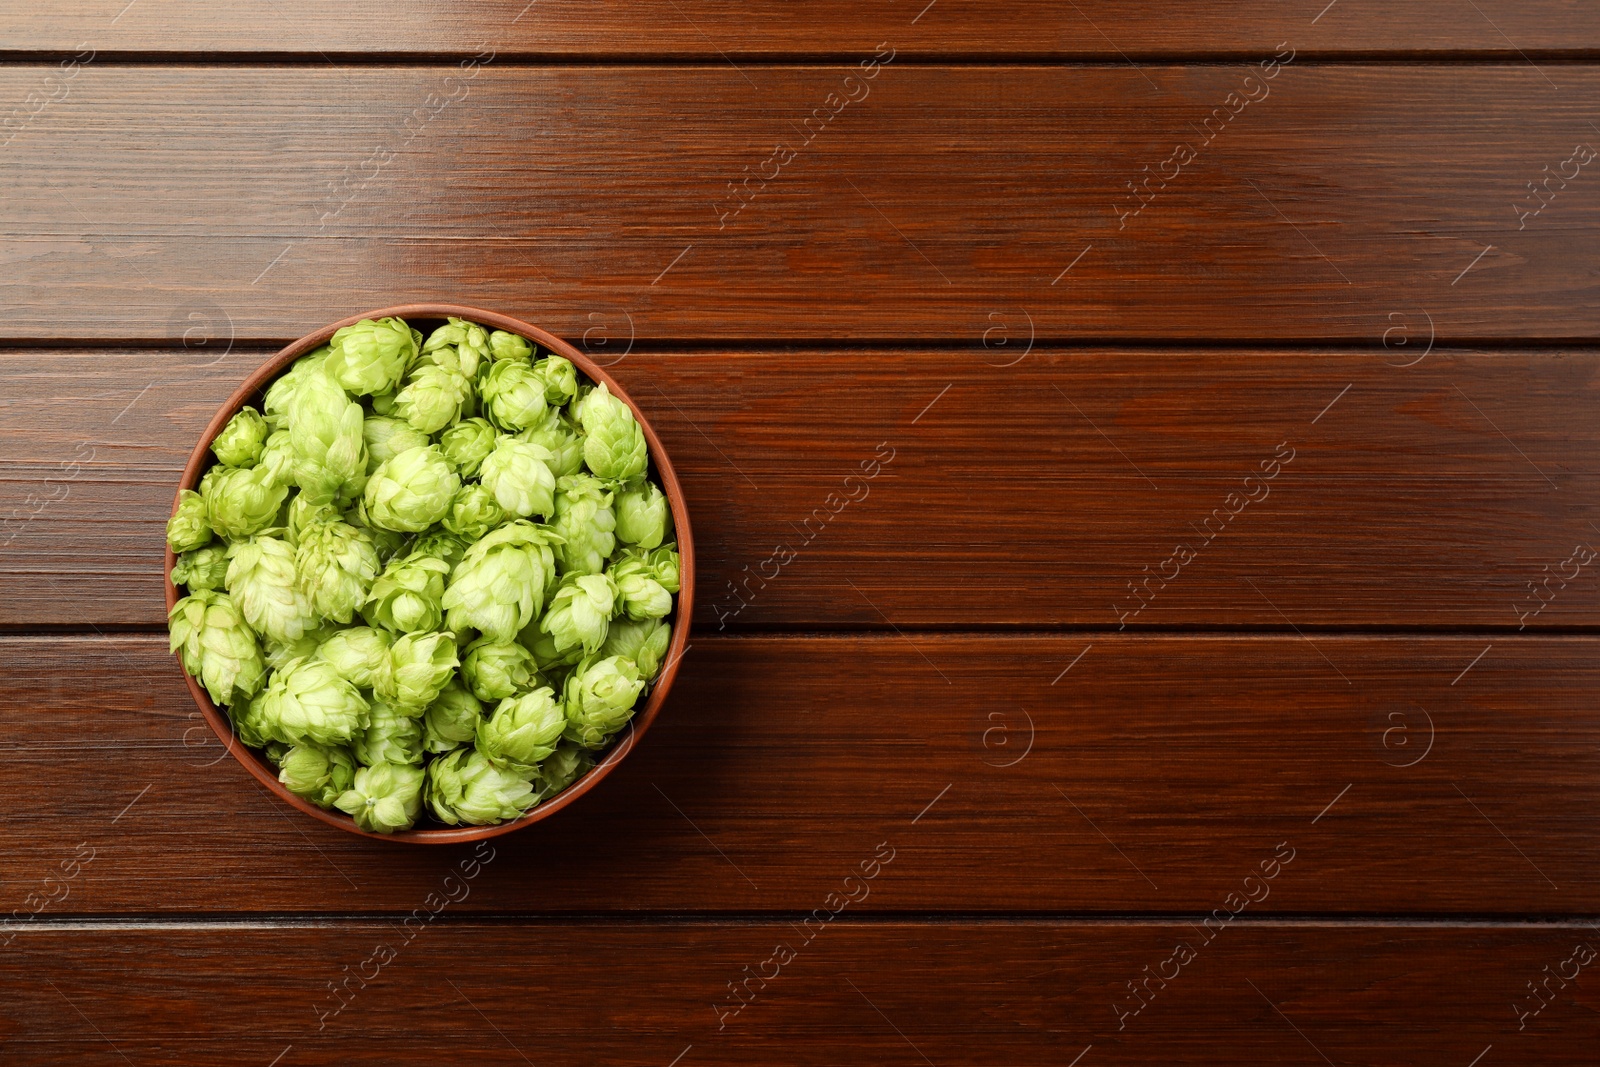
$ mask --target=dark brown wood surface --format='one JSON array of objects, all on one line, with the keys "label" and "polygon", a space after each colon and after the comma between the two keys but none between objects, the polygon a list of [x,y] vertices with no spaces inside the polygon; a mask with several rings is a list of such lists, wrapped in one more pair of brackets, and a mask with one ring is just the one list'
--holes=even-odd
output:
[{"label": "dark brown wood surface", "polygon": [[[695,639],[660,719],[603,787],[553,819],[495,842],[502,874],[463,907],[497,913],[807,911],[876,843],[889,838],[901,857],[861,910],[1029,910],[1100,914],[1209,912],[1282,840],[1301,851],[1303,876],[1283,880],[1257,910],[1276,913],[1592,915],[1600,911],[1600,711],[1600,646],[1594,637],[983,636],[923,634]],[[328,829],[288,809],[248,778],[185,703],[183,684],[161,636],[0,639],[0,684],[12,698],[0,723],[0,756],[14,807],[0,827],[0,850],[30,859],[12,875],[19,895],[54,866],[53,843],[85,841],[102,855],[73,888],[72,907],[94,914],[194,911],[405,911],[470,849],[401,849]],[[78,678],[86,672],[103,695],[86,706]]]},{"label": "dark brown wood surface", "polygon": [[[1596,508],[1600,360],[1593,351],[1426,351],[1426,334],[1369,352],[1029,350],[1025,323],[996,321],[989,345],[952,352],[626,353],[612,367],[664,436],[694,508],[701,568],[699,624],[711,632],[778,626],[1218,627],[1458,626],[1516,631],[1600,623],[1600,578],[1568,561],[1575,547],[1600,545]],[[263,352],[195,350],[0,351],[0,445],[10,464],[0,485],[0,626],[161,626],[161,534],[182,462],[213,410],[264,357]],[[1179,544],[1196,553],[1181,569],[1172,556]]]},{"label": "dark brown wood surface", "polygon": [[[21,1062],[238,1064],[432,1064],[728,1063],[1040,1064],[1257,1063],[1468,1063],[1486,1051],[1499,1062],[1588,1065],[1600,1030],[1592,981],[1550,978],[1600,941],[1587,924],[1334,927],[1317,923],[1254,923],[1240,916],[1210,937],[1184,921],[1092,924],[1052,921],[854,923],[841,915],[806,940],[795,922],[568,922],[557,925],[454,922],[447,903],[429,922],[270,922],[242,930],[229,923],[176,929],[166,924],[31,930],[16,937],[0,964],[14,988],[0,1035]],[[1149,979],[1149,999],[1136,1016],[1127,984],[1164,969],[1172,980]],[[495,861],[457,889],[469,893],[507,874]],[[729,985],[749,976],[747,1003],[736,1015]],[[1193,951],[1186,965],[1162,967],[1180,943]],[[1278,877],[1288,881],[1304,860],[1296,858]],[[1526,986],[1549,982],[1539,1001]],[[348,978],[341,1000],[328,988]]]},{"label": "dark brown wood surface", "polygon": [[[1591,251],[1600,232],[1600,200],[1574,146],[1593,140],[1600,71],[1570,64],[1548,75],[1523,61],[1480,65],[1280,65],[1270,81],[1253,65],[882,68],[867,82],[842,67],[767,67],[746,77],[728,68],[483,67],[469,78],[455,65],[393,68],[88,66],[11,136],[3,157],[8,188],[0,245],[7,267],[0,337],[178,340],[216,334],[280,341],[399,296],[487,305],[577,339],[592,329],[658,339],[950,341],[977,345],[998,314],[1029,322],[1039,338],[1345,340],[1375,347],[1398,325],[1446,339],[1589,339],[1600,329]],[[0,98],[23,99],[53,68],[0,69]],[[1549,167],[1548,206],[1531,218],[1519,206]],[[751,175],[747,202],[728,189]]]},{"label": "dark brown wood surface", "polygon": [[1520,59],[1519,51],[1581,54],[1600,45],[1600,17],[1582,0],[1477,0],[1469,6],[1438,0],[1395,5],[1376,0],[1316,0],[1295,4],[1245,0],[1222,11],[1202,3],[1017,0],[892,0],[866,5],[840,0],[814,0],[801,6],[776,0],[615,0],[583,5],[542,0],[482,0],[473,4],[445,5],[414,0],[357,0],[331,5],[304,0],[277,0],[261,5],[234,0],[114,0],[58,0],[46,6],[12,6],[0,12],[0,43],[5,49],[70,51],[87,44],[103,52],[290,53],[347,57],[451,53],[591,57],[770,57],[868,52],[887,38],[900,52],[934,56],[988,54],[1128,60],[1129,53],[1269,51],[1290,36],[1309,48],[1333,54],[1375,51],[1489,53]]},{"label": "dark brown wood surface", "polygon": [[[1591,1064],[1600,1030],[1600,705],[1597,280],[1600,14],[1577,0],[1193,4],[984,2],[472,4],[68,0],[0,10],[0,913],[0,1063],[180,1063],[855,1064]],[[257,787],[206,730],[165,647],[160,534],[183,460],[218,403],[278,345],[355,311],[414,300],[457,300],[520,316],[571,340],[611,369],[650,416],[685,482],[700,550],[696,634],[664,714],[616,773],[568,812],[475,850],[398,848],[315,824]]]}]

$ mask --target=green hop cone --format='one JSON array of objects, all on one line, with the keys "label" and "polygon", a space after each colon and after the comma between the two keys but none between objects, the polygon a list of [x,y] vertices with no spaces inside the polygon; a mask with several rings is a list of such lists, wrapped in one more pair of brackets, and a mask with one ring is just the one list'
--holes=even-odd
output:
[{"label": "green hop cone", "polygon": [[575,644],[564,650],[558,649],[553,638],[541,628],[543,619],[532,624],[519,635],[518,642],[528,649],[533,656],[535,666],[539,673],[553,681],[561,677],[572,667],[583,659],[584,651],[581,643]]},{"label": "green hop cone", "polygon": [[317,658],[330,663],[341,676],[361,690],[374,688],[377,679],[389,668],[391,647],[393,639],[387,632],[369,627],[356,626],[338,630],[318,645],[314,654]]},{"label": "green hop cone", "polygon": [[553,456],[540,446],[512,437],[502,437],[481,464],[479,475],[482,485],[492,493],[499,506],[509,515],[521,518],[550,515],[553,510],[557,481],[549,466]]},{"label": "green hop cone", "polygon": [[632,718],[634,704],[645,684],[633,661],[617,656],[603,659],[582,661],[567,679],[564,688],[564,708],[567,721],[566,738],[588,749],[599,749]]},{"label": "green hop cone", "polygon": [[430,438],[401,419],[379,415],[366,416],[363,425],[363,437],[367,452],[367,470],[370,475],[383,463],[402,452],[431,444]]},{"label": "green hop cone", "polygon": [[424,748],[427,752],[436,754],[446,752],[475,740],[477,726],[483,716],[483,707],[476,697],[453,678],[427,708],[422,719]]},{"label": "green hop cone", "polygon": [[529,779],[538,772],[537,764],[552,754],[566,727],[566,722],[561,705],[550,688],[543,687],[502,700],[491,716],[480,721],[477,734],[477,748],[499,766]]},{"label": "green hop cone", "polygon": [[230,597],[214,590],[204,590],[179,600],[169,614],[170,651],[178,653],[186,672],[202,683],[215,703],[225,705],[245,700],[257,691],[265,677],[266,669],[257,638]]},{"label": "green hop cone", "polygon": [[202,484],[209,526],[218,534],[230,539],[245,538],[272,525],[287,495],[287,488],[273,481],[268,471],[258,466],[254,468],[217,467],[210,472]]},{"label": "green hop cone", "polygon": [[184,553],[177,558],[170,574],[174,585],[185,585],[191,593],[206,590],[219,590],[225,587],[227,570],[229,565],[227,545],[211,544]]},{"label": "green hop cone", "polygon": [[318,616],[297,578],[294,549],[283,539],[263,535],[230,546],[226,587],[243,616],[257,633],[274,642],[285,643],[297,640],[318,626]]},{"label": "green hop cone", "polygon": [[552,409],[538,425],[517,435],[519,439],[543,447],[551,453],[551,458],[545,462],[558,479],[581,472],[583,464],[583,439],[581,433],[566,418],[560,409]]},{"label": "green hop cone", "polygon": [[603,383],[582,399],[576,410],[585,435],[584,456],[587,466],[599,478],[612,481],[628,481],[640,477],[646,471],[647,445],[643,431],[626,403],[610,394],[608,387]]},{"label": "green hop cone", "polygon": [[595,761],[589,751],[569,741],[563,740],[539,767],[536,782],[541,800],[560,793],[593,768]]},{"label": "green hop cone", "polygon": [[269,431],[266,421],[256,408],[246,406],[233,416],[212,442],[211,449],[218,461],[230,467],[247,468],[255,466],[260,460]]},{"label": "green hop cone", "polygon": [[410,548],[410,555],[419,556],[430,556],[444,561],[452,568],[460,561],[469,545],[464,539],[442,530],[434,530],[416,537],[412,542]]},{"label": "green hop cone", "polygon": [[350,815],[361,830],[383,834],[404,830],[412,827],[420,810],[425,773],[422,767],[402,765],[385,762],[357,769],[352,786],[335,800],[335,806]]},{"label": "green hop cone", "polygon": [[263,637],[263,650],[269,670],[274,672],[279,670],[287,663],[295,659],[313,657],[322,643],[329,639],[337,631],[337,627],[324,623],[304,632],[301,637],[282,642]]},{"label": "green hop cone", "polygon": [[653,577],[647,562],[636,559],[623,559],[614,565],[610,572],[618,592],[619,608],[631,619],[639,621],[664,617],[672,611],[672,595]]},{"label": "green hop cone", "polygon": [[496,640],[510,641],[542,611],[547,591],[555,576],[555,558],[551,545],[558,540],[547,528],[518,520],[497,528],[470,547],[456,566],[442,600],[449,628],[456,631],[473,628]]},{"label": "green hop cone", "polygon": [[242,698],[227,708],[228,718],[239,741],[248,747],[261,748],[271,745],[285,751],[290,747],[267,736],[263,729],[259,708],[267,695],[265,686],[247,701]]},{"label": "green hop cone", "polygon": [[466,747],[455,750],[432,761],[428,764],[426,796],[429,808],[438,820],[448,825],[489,825],[518,817],[537,802],[531,783],[525,778],[494,765],[485,754],[475,748]]},{"label": "green hop cone", "polygon": [[301,493],[292,497],[283,513],[283,539],[294,545],[298,545],[301,533],[313,523],[337,518],[338,513],[332,504],[313,504]]},{"label": "green hop cone", "polygon": [[643,680],[652,682],[658,674],[670,643],[671,626],[661,619],[637,621],[630,619],[616,619],[609,626],[606,640],[599,653],[602,657],[619,656],[632,661],[638,669]]},{"label": "green hop cone", "polygon": [[362,409],[324,369],[318,368],[300,378],[287,407],[290,438],[294,453],[293,473],[295,482],[311,503],[329,503],[339,496],[347,484],[365,475],[366,463]]},{"label": "green hop cone", "polygon": [[560,407],[566,404],[576,396],[578,388],[577,374],[574,365],[563,357],[552,355],[533,364],[535,375],[545,384],[545,397],[548,404],[553,407]]},{"label": "green hop cone", "polygon": [[452,501],[450,509],[441,522],[446,530],[472,540],[477,540],[505,521],[508,517],[489,488],[481,484],[467,484],[462,486]]},{"label": "green hop cone", "polygon": [[263,471],[273,484],[289,487],[293,482],[294,452],[290,433],[285,427],[273,431],[266,439],[256,469]]},{"label": "green hop cone", "polygon": [[557,558],[566,572],[591,574],[601,572],[615,547],[615,518],[612,492],[596,478],[582,473],[558,479],[551,528],[562,539]]},{"label": "green hop cone", "polygon": [[174,553],[183,553],[205,545],[214,538],[206,502],[200,493],[188,490],[180,490],[176,507],[167,524],[166,531],[167,543]]},{"label": "green hop cone", "polygon": [[651,550],[631,549],[619,554],[617,562],[620,563],[625,560],[639,560],[645,563],[650,577],[662,585],[668,592],[676,594],[680,591],[680,557],[675,543],[668,543]]},{"label": "green hop cone", "polygon": [[415,429],[426,434],[436,433],[461,417],[473,402],[473,381],[454,367],[431,362],[417,364],[407,379],[407,384],[395,397],[393,413]]},{"label": "green hop cone", "polygon": [[293,745],[308,739],[326,745],[347,743],[368,724],[369,706],[356,687],[340,675],[332,664],[315,658],[301,657],[289,661],[273,675],[263,698],[256,709],[263,733],[270,738]]},{"label": "green hop cone", "polygon": [[580,645],[586,655],[593,655],[603,645],[610,619],[617,609],[618,586],[608,575],[572,574],[563,578],[540,625],[542,630],[550,635],[557,651],[564,651]]},{"label": "green hop cone", "polygon": [[453,676],[459,663],[454,635],[447,632],[405,634],[396,640],[390,650],[390,667],[388,673],[375,678],[374,691],[378,697],[415,716],[420,716]]},{"label": "green hop cone", "polygon": [[377,547],[368,533],[336,519],[313,522],[301,531],[295,555],[295,569],[302,589],[307,595],[314,610],[320,615],[341,623],[350,623],[353,614],[365,601],[380,567]]},{"label": "green hop cone", "polygon": [[[325,809],[331,808],[338,797],[351,787],[356,770],[355,762],[349,749],[342,746],[326,746],[307,741],[288,747],[279,758],[279,781],[292,792]],[[282,744],[274,741],[273,746]]]},{"label": "green hop cone", "polygon": [[525,430],[537,425],[545,418],[548,407],[545,395],[546,385],[529,364],[514,359],[492,362],[481,378],[480,391],[488,414],[498,426],[513,431]]},{"label": "green hop cone", "polygon": [[439,444],[441,452],[448,463],[464,478],[477,477],[482,460],[494,449],[499,434],[487,420],[480,418],[469,418],[451,426],[440,435]]},{"label": "green hop cone", "polygon": [[481,638],[467,646],[461,665],[461,677],[475,696],[484,701],[501,700],[527,689],[536,677],[532,654],[518,643],[496,641],[490,638]]},{"label": "green hop cone", "polygon": [[446,560],[417,551],[409,555],[392,561],[372,585],[363,613],[370,623],[396,633],[425,632],[439,629],[443,616],[441,601],[452,564]]},{"label": "green hop cone", "polygon": [[531,361],[534,353],[534,347],[531,342],[516,334],[505,331],[495,330],[488,335],[489,357],[496,361],[506,360]]},{"label": "green hop cone", "polygon": [[392,393],[418,353],[412,331],[402,319],[387,318],[379,320],[364,320],[336,331],[330,342],[331,350],[326,362],[327,371],[344,390],[355,395]]},{"label": "green hop cone", "polygon": [[367,728],[356,734],[351,743],[351,749],[358,763],[370,765],[387,762],[395,764],[420,765],[424,759],[424,728],[420,719],[409,715],[381,701],[373,701]]},{"label": "green hop cone", "polygon": [[440,521],[448,512],[452,500],[460,485],[460,480],[434,445],[402,452],[379,466],[368,481],[363,499],[363,513],[370,524],[388,530],[417,533]]},{"label": "green hop cone", "polygon": [[436,328],[429,336],[423,347],[423,353],[433,353],[448,349],[453,350],[463,369],[462,374],[475,375],[480,364],[492,357],[492,336],[480,325],[461,319],[452,317],[448,319],[446,325]]},{"label": "green hop cone", "polygon": [[661,545],[667,534],[670,518],[667,498],[658,486],[648,481],[642,481],[624,489],[615,496],[616,538],[623,543],[653,550]]},{"label": "green hop cone", "polygon": [[288,414],[291,401],[301,382],[320,369],[330,352],[329,347],[325,345],[301,357],[282,375],[269,386],[264,396],[262,407],[265,420],[274,432],[287,428],[289,420]]}]

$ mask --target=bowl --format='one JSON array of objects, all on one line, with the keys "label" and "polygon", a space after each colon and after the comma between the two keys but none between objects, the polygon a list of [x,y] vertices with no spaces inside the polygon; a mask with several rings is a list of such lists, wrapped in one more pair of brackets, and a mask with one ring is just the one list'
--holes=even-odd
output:
[{"label": "bowl", "polygon": [[[593,789],[625,758],[659,713],[687,645],[693,597],[694,565],[692,536],[683,492],[665,449],[643,412],[616,380],[576,348],[544,330],[511,317],[473,307],[448,304],[411,304],[365,312],[315,330],[284,348],[252,373],[212,417],[184,468],[178,491],[196,489],[203,473],[212,463],[210,444],[235,413],[248,404],[259,405],[266,388],[300,356],[328,342],[336,330],[359,321],[393,316],[424,327],[456,317],[521,335],[541,347],[564,357],[596,384],[603,383],[632,410],[646,438],[650,460],[669,503],[680,556],[680,587],[672,617],[672,637],[659,675],[652,684],[642,710],[636,710],[628,728],[587,773],[550,800],[539,804],[522,817],[495,825],[399,831],[383,835],[362,830],[343,812],[324,810],[290,791],[278,780],[276,771],[238,740],[225,713],[216,706],[200,683],[179,666],[193,699],[212,730],[246,771],[284,802],[318,820],[354,834],[390,841],[421,844],[458,844],[506,834],[553,816]],[[165,551],[164,577],[166,602],[169,613],[181,595],[170,577],[176,556],[168,546]]]}]

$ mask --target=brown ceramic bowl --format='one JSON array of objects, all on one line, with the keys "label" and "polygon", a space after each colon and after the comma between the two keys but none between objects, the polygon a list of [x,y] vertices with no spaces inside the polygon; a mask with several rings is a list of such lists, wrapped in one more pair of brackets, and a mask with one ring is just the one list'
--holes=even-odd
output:
[{"label": "brown ceramic bowl", "polygon": [[[259,405],[266,388],[302,355],[327,342],[336,330],[361,320],[395,316],[425,328],[452,316],[518,334],[568,359],[594,383],[603,383],[632,409],[647,439],[650,459],[669,503],[680,555],[680,588],[672,620],[673,633],[661,672],[648,693],[644,708],[636,713],[627,732],[606,751],[593,769],[564,791],[518,819],[491,826],[408,830],[385,835],[363,831],[343,812],[323,810],[284,788],[271,766],[237,740],[225,713],[216,707],[200,683],[183,671],[188,688],[206,721],[233,756],[255,778],[286,803],[323,822],[349,832],[388,841],[430,844],[455,844],[506,834],[554,815],[597,786],[624,757],[657,716],[687,645],[693,595],[694,559],[691,529],[682,490],[663,445],[640,409],[613,377],[568,343],[539,328],[511,317],[471,307],[445,304],[413,304],[366,312],[324,327],[288,345],[249,376],[209,422],[184,469],[179,490],[193,490],[211,463],[210,444],[231,417],[247,404]],[[180,596],[170,576],[176,558],[169,547],[165,553],[165,594],[169,612]]]}]

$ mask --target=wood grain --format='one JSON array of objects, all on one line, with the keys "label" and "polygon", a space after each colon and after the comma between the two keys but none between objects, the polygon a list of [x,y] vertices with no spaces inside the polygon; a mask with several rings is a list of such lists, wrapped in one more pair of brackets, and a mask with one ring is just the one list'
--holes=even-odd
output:
[{"label": "wood grain", "polygon": [[[1475,67],[1287,65],[1266,81],[1254,66],[879,67],[874,80],[844,82],[855,67],[493,67],[325,68],[95,67],[80,70],[61,99],[30,115],[7,144],[8,190],[0,221],[6,338],[175,339],[200,332],[279,341],[362,308],[444,298],[498,309],[575,338],[596,327],[647,338],[979,342],[995,313],[1029,318],[1039,338],[1342,339],[1377,345],[1399,316],[1432,321],[1439,339],[1592,338],[1600,328],[1590,250],[1600,232],[1600,202],[1573,151],[1592,140],[1600,71],[1583,65],[1544,69],[1522,62]],[[49,68],[0,70],[0,98],[25,99]],[[1196,154],[1164,187],[1153,178],[1142,211],[1129,183],[1174,168],[1178,144]],[[1539,216],[1518,216],[1530,183],[1562,170]],[[777,173],[737,214],[733,180]]]},{"label": "wood grain", "polygon": [[[838,922],[805,942],[792,922],[569,924],[552,927],[450,922],[447,912],[430,925],[365,922],[33,930],[17,938],[0,963],[9,998],[3,1031],[9,1064],[115,1065],[130,1062],[333,1064],[580,1064],[974,1064],[1150,1064],[1468,1063],[1485,1052],[1507,1063],[1592,1065],[1600,1018],[1592,981],[1545,978],[1593,956],[1600,938],[1589,926],[1395,926],[1235,923],[1207,942],[1187,923],[956,922],[936,925]],[[1149,978],[1152,999],[1119,1030],[1117,1008],[1137,1004],[1126,985],[1155,973],[1181,943],[1194,953],[1168,983]],[[749,974],[750,1002],[736,1015],[714,1008],[735,1003],[728,986]],[[1518,1005],[1546,1004],[1518,1030]],[[1547,1002],[1535,1001],[1526,984],[1548,981]],[[777,973],[771,961],[779,945],[794,953]],[[337,1001],[327,987],[347,977],[349,994]]]},{"label": "wood grain", "polygon": [[[601,788],[555,818],[494,842],[501,857],[464,907],[493,913],[810,911],[883,841],[900,855],[860,911],[1033,910],[1098,914],[1211,912],[1284,841],[1300,855],[1256,913],[1590,915],[1600,909],[1600,721],[1593,700],[1600,665],[1595,638],[1151,637],[1052,638],[913,635],[696,639],[658,723]],[[0,748],[9,814],[0,827],[0,849],[12,857],[6,913],[80,841],[99,853],[58,911],[80,913],[409,911],[469,849],[421,849],[355,838],[295,813],[255,784],[204,728],[159,637],[3,639],[0,643]]]},{"label": "wood grain", "polygon": [[1070,5],[1031,0],[858,5],[838,0],[816,0],[800,9],[774,0],[679,3],[611,1],[584,5],[504,0],[444,7],[415,0],[355,0],[332,7],[303,0],[276,0],[270,5],[172,0],[121,7],[84,0],[60,0],[46,7],[12,7],[0,14],[0,39],[7,49],[74,49],[86,42],[104,52],[139,51],[241,54],[264,52],[348,55],[467,53],[489,46],[501,55],[656,56],[708,58],[866,52],[886,38],[904,53],[933,55],[1005,53],[1040,57],[1073,56],[1125,61],[1129,52],[1270,50],[1287,37],[1306,49],[1335,53],[1400,50],[1406,53],[1467,50],[1521,60],[1518,50],[1593,50],[1600,42],[1600,24],[1592,7],[1575,0],[1479,0],[1474,8],[1438,0],[1396,6],[1372,0],[1286,4],[1248,0],[1230,6],[1225,17],[1201,4],[1121,3],[1092,0]]},{"label": "wood grain", "polygon": [[[1600,577],[1567,561],[1576,545],[1595,546],[1600,358],[1594,352],[1427,352],[1425,332],[1370,352],[1028,350],[1025,322],[997,319],[988,345],[963,352],[629,353],[611,368],[655,423],[686,485],[702,563],[698,623],[713,631],[756,627],[1225,626],[1280,629],[1331,626],[1546,628],[1600,624]],[[214,409],[265,354],[192,350],[0,351],[0,617],[5,627],[162,625],[161,534],[184,459]],[[1175,546],[1197,553],[1178,569]]]}]

